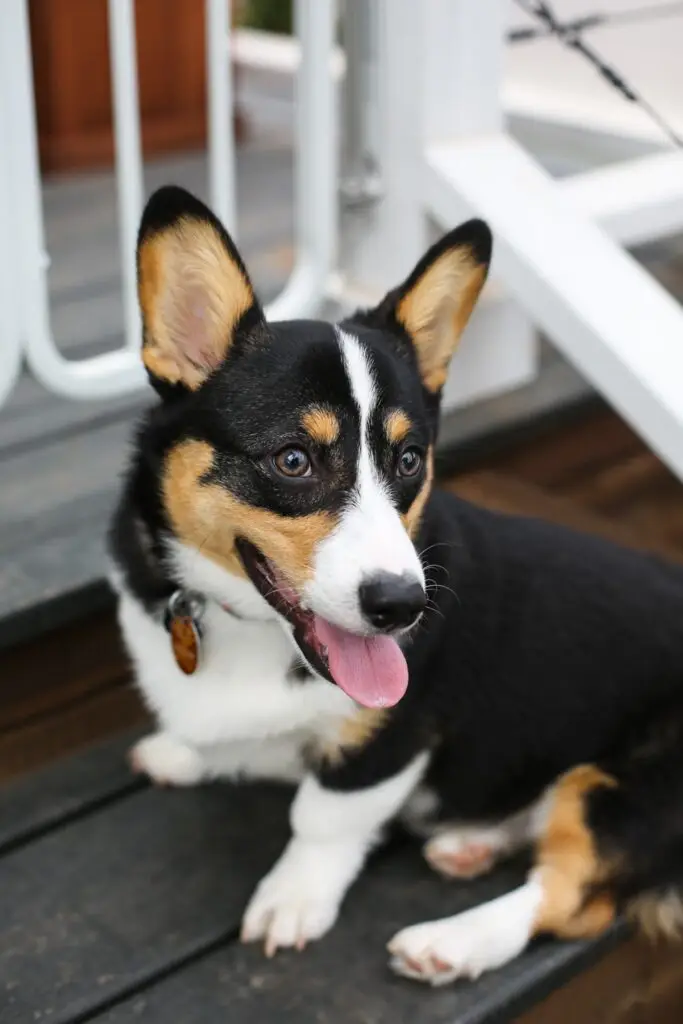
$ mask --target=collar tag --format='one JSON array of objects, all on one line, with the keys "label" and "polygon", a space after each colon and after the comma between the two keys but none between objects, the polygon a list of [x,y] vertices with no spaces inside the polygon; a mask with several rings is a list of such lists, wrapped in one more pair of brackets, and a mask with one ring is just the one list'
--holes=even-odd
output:
[{"label": "collar tag", "polygon": [[165,614],[165,625],[170,637],[172,649],[176,663],[185,675],[193,675],[200,666],[203,630],[202,623],[205,607],[205,599],[197,593],[177,589],[169,599]]}]

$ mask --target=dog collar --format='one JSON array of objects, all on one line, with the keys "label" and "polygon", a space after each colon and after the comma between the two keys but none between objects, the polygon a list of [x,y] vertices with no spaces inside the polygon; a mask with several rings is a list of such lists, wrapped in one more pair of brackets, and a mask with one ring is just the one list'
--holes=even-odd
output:
[{"label": "dog collar", "polygon": [[[203,622],[206,610],[207,598],[199,592],[181,589],[177,589],[170,596],[164,609],[164,625],[169,635],[173,654],[179,668],[187,675],[192,675],[199,668],[201,661],[204,627]],[[219,603],[221,608],[235,618],[242,618],[226,604]]]}]

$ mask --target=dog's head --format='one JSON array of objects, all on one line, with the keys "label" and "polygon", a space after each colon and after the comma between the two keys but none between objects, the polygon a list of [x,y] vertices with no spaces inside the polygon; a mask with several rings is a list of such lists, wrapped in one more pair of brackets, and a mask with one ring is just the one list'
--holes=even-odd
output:
[{"label": "dog's head", "polygon": [[485,280],[491,251],[490,231],[481,221],[471,221],[452,232],[430,249],[405,282],[375,307],[335,326],[316,321],[266,323],[240,255],[223,227],[203,204],[179,188],[163,188],[150,199],[143,217],[138,244],[139,294],[144,327],[143,362],[165,405],[155,443],[163,517],[171,556],[184,579],[251,617],[277,617],[292,635],[307,664],[368,707],[394,704],[407,686],[407,668],[396,637],[414,625],[425,607],[425,579],[415,540],[432,483],[433,453],[439,398],[451,358]]}]

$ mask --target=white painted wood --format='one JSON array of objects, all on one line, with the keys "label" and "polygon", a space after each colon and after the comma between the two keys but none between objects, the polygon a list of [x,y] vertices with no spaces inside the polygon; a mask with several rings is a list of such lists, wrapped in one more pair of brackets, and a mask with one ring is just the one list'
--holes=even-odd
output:
[{"label": "white painted wood", "polygon": [[145,378],[138,355],[130,347],[75,363],[65,359],[56,347],[51,333],[46,273],[48,262],[45,251],[41,185],[38,161],[28,12],[25,0],[6,0],[0,7],[0,34],[11,49],[5,93],[9,143],[6,158],[11,165],[12,185],[11,201],[19,227],[14,238],[14,258],[21,334],[28,365],[33,373],[47,388],[69,397],[79,399],[120,395],[144,384]]},{"label": "white painted wood", "polygon": [[237,225],[233,113],[233,75],[231,63],[231,0],[206,0],[205,7],[207,69],[207,150],[209,165],[209,189],[212,207],[215,213],[235,239]]},{"label": "white painted wood", "polygon": [[[425,138],[432,134],[452,136],[477,129],[484,132],[500,125],[502,117],[498,95],[502,40],[501,0],[431,0],[377,0],[372,8],[375,17],[374,52],[376,110],[370,110],[368,121],[376,128],[369,141],[373,161],[380,171],[381,199],[345,213],[345,245],[335,297],[350,304],[361,295],[372,301],[405,277],[436,233],[425,215],[423,184],[423,157]],[[532,325],[519,306],[514,306],[501,294],[486,294],[465,338],[444,393],[444,407],[446,411],[527,383],[536,374],[536,340]],[[470,51],[473,35],[477,42],[477,60]],[[453,221],[439,225],[445,230],[456,225]]]},{"label": "white painted wood", "polygon": [[143,173],[137,66],[137,48],[133,0],[108,0],[109,31],[109,48],[112,73],[112,93],[120,247],[122,268],[123,296],[126,345],[137,355],[141,344],[141,330],[137,291],[137,271],[135,257],[138,229],[143,203]]},{"label": "white painted wood", "polygon": [[381,197],[377,202],[350,211],[346,216],[347,235],[341,261],[345,280],[351,290],[360,289],[380,293],[393,286],[407,273],[427,244],[428,236],[420,193],[423,140],[422,127],[422,92],[423,72],[421,63],[423,22],[421,0],[375,0],[372,8],[374,17],[372,39],[368,42],[374,51],[375,85],[372,102],[376,109],[369,112],[369,121],[376,126],[375,137],[369,140],[373,162],[378,167],[381,180]]},{"label": "white painted wood", "polygon": [[423,47],[424,77],[424,139],[428,140],[472,136],[503,130],[501,87],[505,48],[506,8],[500,0],[424,0],[420,9],[425,23]]},{"label": "white painted wood", "polygon": [[[503,130],[501,85],[504,56],[505,4],[498,0],[424,0],[422,8],[425,25],[423,47],[424,86],[423,115],[423,145],[439,140],[473,137]],[[537,370],[538,346],[534,325],[516,300],[497,287],[495,281],[487,287],[485,295],[468,328],[444,390],[443,407],[448,411],[526,384],[535,377]],[[454,226],[453,221],[440,223],[444,231]],[[423,203],[423,185],[419,183],[419,203]]]},{"label": "white painted wood", "polygon": [[8,107],[12,61],[12,41],[8,35],[3,33],[0,23],[0,356],[0,405],[13,389],[17,379],[21,363],[21,349],[22,341],[18,300],[19,290],[13,246],[13,242],[20,230],[20,223],[12,199],[14,192],[13,172],[16,168],[9,158],[11,140],[10,127],[11,111]]},{"label": "white painted wood", "polygon": [[297,253],[294,269],[283,291],[265,311],[270,320],[287,320],[314,315],[323,303],[328,279],[333,270],[337,252],[338,113],[335,82],[330,69],[336,22],[336,5],[334,0],[295,0],[295,26],[299,37],[302,57],[297,75],[295,169],[295,225]]},{"label": "white painted wood", "polygon": [[576,207],[565,199],[551,178],[512,139],[498,135],[463,143],[433,145],[428,151],[424,185],[429,208],[443,221],[474,214],[487,218],[496,236],[495,273],[586,378],[590,380],[679,476],[683,477],[683,312],[661,286],[598,227],[577,213]]},{"label": "white painted wood", "polygon": [[583,215],[598,222],[616,240],[625,245],[636,245],[683,230],[683,152],[675,150],[592,170],[563,180],[558,184],[562,194],[581,211]]}]

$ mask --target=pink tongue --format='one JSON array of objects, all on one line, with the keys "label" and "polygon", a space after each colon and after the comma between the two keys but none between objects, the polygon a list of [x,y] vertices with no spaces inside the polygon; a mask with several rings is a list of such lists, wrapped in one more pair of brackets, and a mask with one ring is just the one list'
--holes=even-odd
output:
[{"label": "pink tongue", "polygon": [[374,708],[388,707],[397,703],[404,695],[408,682],[408,667],[403,653],[395,640],[387,636],[362,637],[338,628],[326,620],[315,615],[315,630],[318,638],[327,649],[327,656],[330,672],[334,680],[341,689],[361,705]]}]

